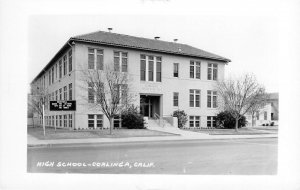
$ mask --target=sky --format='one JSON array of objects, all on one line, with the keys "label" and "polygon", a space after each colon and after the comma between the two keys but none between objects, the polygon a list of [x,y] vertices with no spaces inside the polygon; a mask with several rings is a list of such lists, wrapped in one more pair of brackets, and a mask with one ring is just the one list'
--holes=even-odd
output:
[{"label": "sky", "polygon": [[197,14],[169,14],[165,15],[153,14],[104,14],[100,15],[37,15],[29,17],[28,28],[29,59],[28,70],[28,81],[30,82],[51,59],[70,37],[100,30],[106,31],[109,27],[113,28],[113,32],[117,33],[150,38],[159,35],[161,40],[172,41],[175,37],[179,40],[178,42],[191,45],[198,48],[223,56],[232,60],[226,67],[225,72],[225,77],[235,76],[236,77],[244,75],[246,73],[252,73],[256,76],[259,83],[263,84],[266,88],[267,92],[278,92],[278,61],[277,57],[278,47],[278,30],[277,17],[270,15],[241,14],[237,16],[233,14],[209,14],[205,15]]}]

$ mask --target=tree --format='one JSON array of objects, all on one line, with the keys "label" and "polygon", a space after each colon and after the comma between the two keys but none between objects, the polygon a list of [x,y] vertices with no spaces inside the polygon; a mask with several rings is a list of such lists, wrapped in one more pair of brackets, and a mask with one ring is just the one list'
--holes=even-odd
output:
[{"label": "tree", "polygon": [[188,120],[187,114],[183,111],[185,110],[175,110],[173,113],[173,117],[177,117],[178,119],[178,128],[183,128]]},{"label": "tree", "polygon": [[[234,117],[233,117],[229,111],[221,111],[223,112],[218,113],[216,117],[217,126],[220,126],[224,128],[230,129],[235,128],[235,122],[236,122]],[[246,124],[247,123],[246,118],[245,116],[240,116],[240,117],[238,121],[238,128],[244,127]]]},{"label": "tree", "polygon": [[[44,135],[45,137],[45,132],[44,109],[43,111],[47,96],[47,90],[44,89],[40,87],[36,84],[31,84],[31,94],[28,95],[28,106],[30,109],[28,110],[32,110],[33,114],[33,116],[35,112],[43,118],[43,123]],[[34,124],[33,122],[33,126],[34,128]]]},{"label": "tree", "polygon": [[221,103],[219,107],[224,110],[229,111],[235,119],[235,131],[238,132],[238,120],[247,113],[249,113],[251,109],[260,104],[265,97],[265,88],[257,82],[255,76],[251,74],[247,74],[241,78],[235,79],[231,78],[223,81],[219,81],[217,86],[218,94],[221,99],[220,101]]},{"label": "tree", "polygon": [[109,65],[107,65],[104,70],[83,70],[83,79],[87,88],[88,93],[88,97],[84,98],[94,107],[101,110],[108,119],[110,123],[110,134],[112,134],[113,124],[113,120],[115,116],[119,115],[132,103],[134,99],[133,95],[129,93],[129,76],[127,72],[122,72],[116,71]]}]

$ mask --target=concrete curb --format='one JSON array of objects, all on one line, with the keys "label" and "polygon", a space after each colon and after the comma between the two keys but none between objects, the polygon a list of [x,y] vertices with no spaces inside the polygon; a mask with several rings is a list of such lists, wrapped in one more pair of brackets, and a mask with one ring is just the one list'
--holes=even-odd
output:
[{"label": "concrete curb", "polygon": [[27,144],[28,149],[29,148],[37,148],[56,147],[70,147],[89,146],[96,145],[94,146],[107,145],[120,145],[120,143],[124,144],[137,143],[158,143],[176,141],[202,141],[221,140],[231,140],[250,139],[270,138],[278,138],[278,136],[273,135],[271,136],[258,136],[250,137],[252,136],[246,137],[224,137],[219,136],[216,138],[188,138],[168,139],[160,139],[156,140],[156,139],[147,140],[145,139],[128,141],[124,140],[125,141],[111,141],[87,142],[83,142],[73,143],[75,142],[69,143],[70,142],[62,143],[45,143],[37,144],[39,143],[33,144]]}]

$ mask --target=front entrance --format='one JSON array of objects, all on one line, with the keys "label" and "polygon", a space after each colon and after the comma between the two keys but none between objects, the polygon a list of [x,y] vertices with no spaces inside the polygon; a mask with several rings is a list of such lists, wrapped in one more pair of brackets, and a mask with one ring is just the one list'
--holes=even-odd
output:
[{"label": "front entrance", "polygon": [[160,96],[144,95],[140,95],[140,113],[145,117],[153,118],[155,114],[160,115]]}]

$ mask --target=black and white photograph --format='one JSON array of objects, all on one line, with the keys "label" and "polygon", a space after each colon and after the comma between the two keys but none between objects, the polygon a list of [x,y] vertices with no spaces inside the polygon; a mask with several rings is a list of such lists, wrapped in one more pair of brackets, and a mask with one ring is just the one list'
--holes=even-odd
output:
[{"label": "black and white photograph", "polygon": [[42,1],[1,1],[0,6],[0,38],[1,78],[0,189],[70,189],[141,189],[145,190],[178,189],[300,189],[298,108],[299,104],[299,56],[296,50],[299,46],[299,2],[266,1],[187,1],[183,2],[170,0],[110,1]]}]

